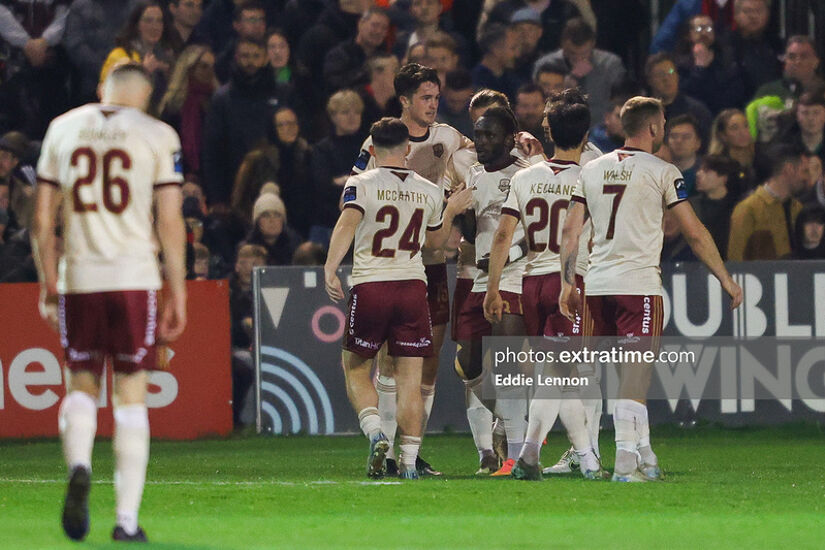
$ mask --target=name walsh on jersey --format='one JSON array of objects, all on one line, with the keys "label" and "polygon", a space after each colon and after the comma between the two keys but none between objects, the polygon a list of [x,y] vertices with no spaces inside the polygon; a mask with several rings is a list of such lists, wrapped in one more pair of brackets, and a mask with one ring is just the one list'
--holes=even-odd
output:
[{"label": "name walsh on jersey", "polygon": [[617,169],[605,170],[603,179],[606,181],[615,181],[626,182],[630,180],[633,174],[633,170],[627,170],[623,168]]},{"label": "name walsh on jersey", "polygon": [[530,185],[530,194],[556,194],[569,197],[572,193],[575,187],[576,186],[540,182],[542,183],[536,183]]},{"label": "name walsh on jersey", "polygon": [[377,199],[380,201],[402,201],[413,202],[422,204],[426,202],[427,194],[425,193],[403,190],[381,189],[377,189]]}]

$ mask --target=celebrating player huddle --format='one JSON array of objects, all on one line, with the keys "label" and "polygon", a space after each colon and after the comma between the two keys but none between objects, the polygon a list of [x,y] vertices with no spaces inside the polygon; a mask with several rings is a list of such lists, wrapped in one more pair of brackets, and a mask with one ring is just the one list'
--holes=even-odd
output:
[{"label": "celebrating player huddle", "polygon": [[[475,113],[474,144],[459,138],[451,127],[433,124],[439,91],[438,78],[414,63],[401,69],[395,84],[404,110],[401,120],[383,119],[374,125],[354,171],[343,192],[343,211],[333,234],[325,271],[327,291],[335,301],[345,298],[335,271],[355,238],[353,279],[343,357],[348,393],[370,445],[367,472],[371,478],[395,472],[395,418],[401,431],[401,478],[414,479],[435,470],[417,456],[431,406],[448,301],[442,251],[455,223],[462,235],[460,278],[474,282],[458,284],[452,313],[453,336],[457,343],[456,369],[467,387],[467,412],[480,460],[477,474],[541,480],[540,446],[558,417],[564,424],[573,449],[545,473],[570,472],[575,464],[586,479],[606,478],[599,453],[598,434],[602,403],[601,394],[580,394],[578,388],[553,389],[534,395],[530,404],[523,390],[484,395],[481,390],[491,374],[482,354],[482,338],[493,335],[546,337],[547,346],[572,346],[576,336],[649,336],[643,344],[655,349],[662,330],[660,261],[664,209],[670,208],[695,254],[719,280],[736,308],[741,301],[741,290],[729,275],[710,236],[689,205],[680,172],[654,155],[664,139],[664,110],[658,99],[634,97],[622,108],[621,118],[627,137],[625,147],[580,166],[584,150],[590,158],[596,157],[586,139],[591,117],[584,95],[568,89],[549,98],[543,122],[556,151],[552,159],[537,156],[529,137],[517,136],[517,125],[506,99]],[[649,365],[620,365],[620,395],[613,412],[617,449],[613,481],[652,481],[662,478],[658,459],[651,446],[645,400],[653,367]],[[506,450],[493,448],[493,419],[498,416],[506,434]],[[554,376],[589,375],[594,365],[555,369]],[[378,392],[370,377],[372,359],[385,344],[388,355],[380,354]],[[427,263],[438,264],[438,270],[424,269]]]}]

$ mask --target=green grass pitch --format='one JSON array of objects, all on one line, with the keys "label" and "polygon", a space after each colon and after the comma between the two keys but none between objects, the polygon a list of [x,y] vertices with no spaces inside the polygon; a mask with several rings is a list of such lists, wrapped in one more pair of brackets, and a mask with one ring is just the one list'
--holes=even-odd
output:
[{"label": "green grass pitch", "polygon": [[[668,478],[662,483],[624,484],[585,481],[578,477],[555,478],[536,483],[471,476],[478,460],[469,435],[427,436],[423,455],[446,474],[442,477],[410,482],[371,483],[363,477],[367,444],[363,437],[241,437],[193,442],[154,442],[140,520],[155,549],[374,548],[478,549],[587,548],[773,548],[825,548],[825,434],[820,426],[806,425],[779,428],[725,429],[707,426],[684,432],[670,427],[655,429],[652,439]],[[91,494],[92,531],[83,546],[66,540],[59,525],[65,473],[57,440],[29,442],[0,441],[0,549],[116,548],[109,538],[113,524],[112,451],[110,441],[97,441],[94,457],[95,482]],[[554,462],[567,445],[563,435],[555,433],[543,451],[544,462]],[[613,465],[612,433],[603,432],[602,443],[607,466]]]}]

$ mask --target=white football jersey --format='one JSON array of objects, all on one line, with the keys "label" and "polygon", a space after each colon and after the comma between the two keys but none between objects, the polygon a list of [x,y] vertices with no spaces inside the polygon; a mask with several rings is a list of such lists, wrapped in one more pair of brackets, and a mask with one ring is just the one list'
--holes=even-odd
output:
[{"label": "white football jersey", "polygon": [[621,148],[592,161],[583,167],[572,199],[585,203],[593,222],[593,246],[590,256],[590,265],[585,280],[587,295],[661,295],[660,257],[663,241],[663,216],[666,209],[688,198],[683,176],[676,167],[648,153],[633,148]]},{"label": "white football jersey", "polygon": [[[427,134],[419,138],[410,137],[410,152],[407,158],[407,167],[426,179],[438,185],[443,186],[445,172],[452,163],[453,155],[461,149],[472,146],[472,141],[465,137],[459,131],[448,125],[440,123],[434,123],[429,128]],[[362,145],[360,154],[352,168],[353,174],[358,174],[377,166],[376,159],[369,153],[369,148],[372,144],[372,138],[368,136]],[[425,250],[423,256],[425,265],[437,264],[446,262],[443,250]]]},{"label": "white football jersey", "polygon": [[[570,198],[576,186],[582,168],[577,163],[570,161],[550,160],[518,172],[512,179],[509,195],[502,209],[502,213],[517,218],[526,236],[529,248],[527,265],[523,276],[534,276],[560,272],[561,234]],[[577,259],[576,272],[581,275],[586,274],[589,254],[590,226],[589,220],[583,229]]]},{"label": "white football jersey", "polygon": [[63,293],[84,293],[123,290],[159,289],[161,285],[157,241],[154,234],[153,191],[162,185],[181,185],[180,142],[175,131],[168,125],[137,109],[99,104],[90,104],[70,111],[51,122],[44,140],[37,168],[39,183],[59,186],[63,197],[64,253],[60,263],[58,289]]},{"label": "white football jersey", "polygon": [[353,285],[368,282],[408,280],[416,279],[426,281],[424,266],[420,252],[426,238],[426,231],[441,228],[443,193],[437,186],[407,168],[380,167],[349,178],[344,189],[344,208],[355,208],[364,215],[357,229],[354,242]]},{"label": "white football jersey", "polygon": [[[476,217],[476,238],[475,242],[476,262],[489,257],[495,232],[497,231],[503,206],[510,190],[511,180],[517,172],[530,166],[528,162],[514,157],[514,161],[507,166],[495,172],[488,172],[481,163],[471,167],[468,185],[473,189],[473,207]],[[499,289],[521,294],[521,280],[526,264],[526,257],[504,266]],[[478,270],[472,292],[486,292],[489,275],[484,271]],[[513,236],[512,244],[520,243],[524,238],[524,229],[518,225]]]}]

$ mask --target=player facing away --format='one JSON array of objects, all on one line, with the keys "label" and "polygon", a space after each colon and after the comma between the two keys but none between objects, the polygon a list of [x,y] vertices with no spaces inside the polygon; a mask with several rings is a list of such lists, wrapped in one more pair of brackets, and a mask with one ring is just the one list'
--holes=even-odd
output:
[{"label": "player facing away", "polygon": [[[495,106],[487,109],[474,125],[475,146],[479,163],[471,167],[468,185],[473,191],[474,202],[472,213],[467,214],[471,221],[464,230],[465,236],[474,243],[477,271],[471,291],[464,301],[457,317],[456,330],[458,374],[466,381],[468,389],[482,402],[482,387],[490,372],[483,365],[482,338],[490,335],[515,336],[524,334],[521,294],[521,277],[526,261],[523,231],[513,235],[506,245],[509,263],[503,270],[502,297],[504,301],[504,317],[494,326],[484,317],[483,300],[487,288],[489,253],[511,180],[519,171],[529,166],[528,162],[512,155],[517,124],[511,111],[504,107]],[[507,457],[500,469],[491,474],[495,476],[509,475],[523,443],[526,426],[526,394],[519,389],[514,392],[502,392],[488,408],[496,413],[503,421],[507,440]],[[479,472],[494,458],[491,450],[482,449]]]},{"label": "player facing away", "polygon": [[466,189],[453,194],[444,209],[442,190],[404,165],[410,149],[407,125],[398,119],[384,118],[372,125],[370,152],[376,159],[379,167],[351,177],[345,185],[343,210],[332,235],[325,271],[325,286],[330,298],[337,302],[345,297],[336,271],[354,239],[353,286],[350,296],[347,334],[344,341],[343,361],[349,398],[358,416],[361,429],[371,442],[366,473],[370,477],[382,477],[385,472],[385,456],[391,445],[382,428],[378,408],[378,396],[370,375],[372,360],[385,342],[391,362],[390,374],[398,385],[397,422],[400,429],[401,478],[418,479],[416,460],[421,441],[423,406],[421,391],[423,358],[434,354],[432,327],[427,299],[427,285],[421,250],[441,250],[449,235],[454,217],[469,205],[472,194]]},{"label": "player facing away", "polygon": [[[59,408],[59,429],[70,477],[61,521],[68,537],[81,541],[89,531],[88,495],[90,487],[91,457],[97,422],[97,400],[106,361],[114,371],[114,393],[113,397],[116,510],[118,521],[111,537],[119,541],[147,541],[138,519],[149,453],[149,424],[145,402],[148,374],[156,365],[156,341],[169,342],[180,336],[186,324],[185,231],[181,211],[180,141],[174,129],[144,113],[152,91],[151,78],[141,65],[129,63],[115,67],[101,86],[102,103],[85,105],[56,118],[48,128],[37,169],[38,175],[33,232],[33,243],[41,287],[40,314],[59,332],[68,371],[67,393]],[[162,284],[155,233],[162,252],[169,294],[157,319],[157,293]],[[61,205],[64,251],[60,258],[56,233]]]},{"label": "player facing away", "polygon": [[[414,63],[410,63],[401,68],[394,80],[394,87],[402,107],[401,119],[408,131],[410,150],[405,166],[420,176],[440,186],[446,171],[453,161],[455,151],[472,146],[472,142],[451,126],[435,122],[440,95],[440,82],[436,70]],[[433,405],[439,353],[444,341],[446,325],[449,319],[449,296],[445,254],[442,249],[422,250],[422,257],[425,268],[428,300],[433,331],[433,354],[425,358],[420,390],[424,404],[423,426],[425,430]],[[393,443],[397,426],[396,402],[397,398],[396,380],[389,374],[392,370],[392,361],[383,348],[378,355],[379,374],[377,384],[380,411],[383,429],[390,441],[388,468],[390,475],[397,470]],[[356,174],[375,167],[378,161],[371,152],[372,138],[368,137],[362,146],[361,152],[352,170]],[[422,473],[439,474],[420,458],[417,467]],[[442,200],[445,195],[442,188]]]},{"label": "player facing away", "polygon": [[[580,172],[579,160],[586,144],[590,118],[589,109],[581,92],[572,89],[552,95],[545,111],[555,148],[554,158],[516,173],[511,181],[509,193],[492,244],[488,285],[484,303],[485,317],[497,324],[502,318],[505,303],[502,289],[506,278],[508,250],[515,233],[526,234],[529,253],[522,281],[522,297],[526,335],[542,336],[563,347],[571,337],[581,337],[580,319],[572,322],[558,310],[558,297],[561,287],[559,252],[563,217]],[[557,391],[537,392],[531,402],[525,442],[511,475],[517,479],[542,480],[539,458],[542,442],[558,417],[562,419],[581,466],[581,473],[588,479],[602,478],[601,466],[591,440],[585,409],[577,390],[566,388],[563,395]],[[588,253],[586,240],[581,240],[584,249],[580,253],[580,272],[586,270]],[[571,376],[570,368],[557,368],[553,376]],[[583,279],[577,272],[576,287],[578,292],[583,292]]]},{"label": "player facing away", "polygon": [[[669,208],[692,250],[718,280],[731,299],[731,308],[739,307],[743,293],[729,274],[708,231],[698,219],[688,201],[683,177],[676,167],[652,155],[663,143],[665,123],[664,111],[660,100],[647,97],[633,97],[621,109],[621,122],[627,138],[624,146],[583,166],[564,224],[561,249],[562,285],[558,306],[570,320],[580,312],[585,336],[620,336],[639,341],[640,350],[658,351],[658,342],[662,329],[662,288],[659,264],[663,239],[662,223],[665,208]],[[661,477],[658,460],[650,444],[648,414],[645,400],[652,374],[652,365],[646,364],[620,365],[620,387],[613,413],[617,449],[613,481],[650,481]],[[575,269],[582,227],[588,213],[593,222],[593,244],[588,272],[585,278],[586,295],[584,302],[575,290]]]}]

